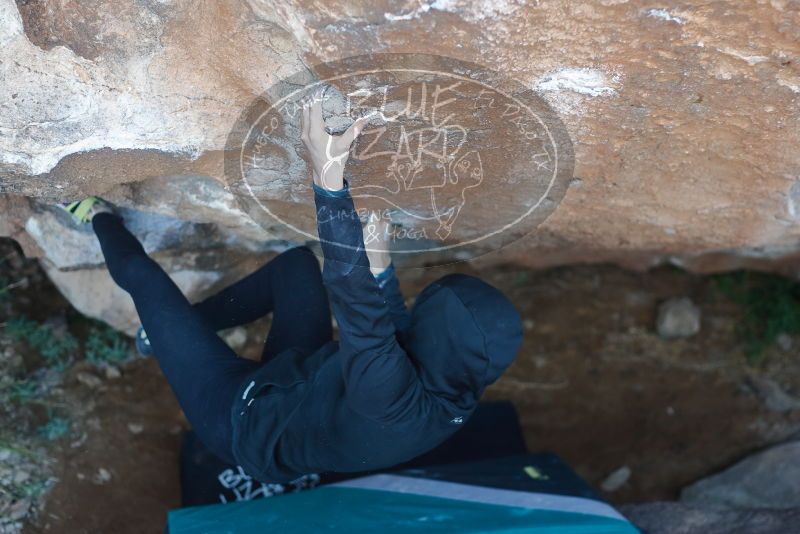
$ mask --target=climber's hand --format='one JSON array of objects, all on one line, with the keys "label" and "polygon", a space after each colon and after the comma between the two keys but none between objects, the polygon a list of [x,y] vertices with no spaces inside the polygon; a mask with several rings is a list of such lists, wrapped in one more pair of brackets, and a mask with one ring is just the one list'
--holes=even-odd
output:
[{"label": "climber's hand", "polygon": [[366,125],[368,119],[363,117],[358,119],[341,135],[333,136],[326,132],[322,112],[322,103],[324,90],[321,86],[311,96],[304,98],[301,122],[301,139],[308,150],[313,174],[314,183],[326,190],[338,190],[344,188],[343,171],[349,155],[349,150],[352,143],[358,136]]},{"label": "climber's hand", "polygon": [[376,275],[384,271],[391,263],[390,249],[391,235],[391,226],[390,221],[383,217],[377,212],[371,212],[362,223],[363,238],[370,267],[371,272]]}]

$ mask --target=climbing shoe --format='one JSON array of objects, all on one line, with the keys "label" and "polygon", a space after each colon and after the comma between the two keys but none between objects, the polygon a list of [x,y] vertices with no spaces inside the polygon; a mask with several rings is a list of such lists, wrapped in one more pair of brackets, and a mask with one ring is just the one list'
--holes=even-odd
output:
[{"label": "climbing shoe", "polygon": [[143,356],[147,356],[152,355],[153,351],[146,333],[142,326],[140,326],[136,333],[135,338],[135,343],[137,351]]},{"label": "climbing shoe", "polygon": [[114,213],[113,206],[99,197],[91,196],[82,200],[62,205],[60,206],[70,214],[75,222],[79,224],[85,224],[91,222],[92,217],[99,213]]}]

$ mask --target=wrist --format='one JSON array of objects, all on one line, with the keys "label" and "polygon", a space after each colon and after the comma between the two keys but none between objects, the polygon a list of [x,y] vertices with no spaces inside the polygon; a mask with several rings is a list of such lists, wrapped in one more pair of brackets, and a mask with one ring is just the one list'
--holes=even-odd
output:
[{"label": "wrist", "polygon": [[320,195],[324,197],[333,197],[338,198],[347,197],[349,194],[349,185],[345,179],[342,185],[339,189],[328,189],[324,188],[316,182],[316,181],[312,183],[312,188],[315,194]]},{"label": "wrist", "polygon": [[391,259],[391,255],[386,251],[373,252],[367,249],[367,255],[370,265],[370,270],[374,276],[378,277],[386,273],[386,272],[392,264]]},{"label": "wrist", "polygon": [[380,268],[376,267],[371,267],[370,269],[374,277],[381,287],[394,273],[395,269],[393,264],[391,261],[385,266]]},{"label": "wrist", "polygon": [[315,171],[313,178],[314,183],[319,187],[327,191],[337,191],[343,189],[345,180],[344,181],[343,173],[334,171],[330,169],[326,173],[320,174]]}]

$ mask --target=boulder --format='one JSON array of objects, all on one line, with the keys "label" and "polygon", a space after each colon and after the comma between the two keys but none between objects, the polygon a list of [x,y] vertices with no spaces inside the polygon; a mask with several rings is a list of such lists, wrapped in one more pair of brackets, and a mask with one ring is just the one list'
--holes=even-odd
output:
[{"label": "boulder", "polygon": [[[436,262],[480,257],[479,265],[510,262],[535,267],[581,262],[613,262],[636,269],[666,262],[703,272],[746,266],[790,271],[799,254],[800,218],[800,11],[797,0],[714,3],[691,1],[664,8],[620,0],[535,2],[340,0],[323,4],[306,0],[192,2],[188,0],[25,0],[0,0],[0,234],[17,238],[29,256],[42,258],[51,276],[78,307],[119,327],[135,322],[128,305],[110,295],[102,305],[85,295],[103,268],[99,258],[48,206],[94,193],[127,208],[169,273],[186,272],[191,298],[242,272],[227,257],[250,258],[314,238],[308,177],[294,122],[259,131],[271,144],[257,180],[243,181],[230,172],[243,153],[234,141],[259,119],[258,111],[281,100],[289,90],[332,78],[330,64],[367,53],[420,54],[417,66],[437,66],[471,86],[491,82],[494,97],[480,101],[461,87],[454,105],[481,157],[465,151],[445,165],[452,201],[470,185],[481,185],[480,195],[469,196],[457,226],[441,219],[456,216],[463,205],[444,205],[437,234],[427,234],[429,241],[471,243],[480,231],[509,227],[514,212],[535,204],[537,216],[489,247],[441,248]],[[391,215],[407,235],[419,233],[431,195],[422,187]],[[560,163],[553,189],[541,195],[530,184],[536,181],[555,150]],[[354,168],[355,183],[387,175],[386,162],[365,160]],[[528,131],[512,109],[532,104],[539,125]],[[349,124],[341,109],[325,110],[332,132]],[[408,186],[413,167],[397,165],[391,169]],[[370,91],[382,85],[365,78],[349,85]],[[205,232],[218,246],[199,246],[197,236]],[[152,232],[144,220],[151,217],[164,231]],[[384,111],[397,112],[396,99]],[[331,83],[344,92],[346,81]],[[431,60],[431,51],[448,61]]]},{"label": "boulder", "polygon": [[789,442],[752,455],[720,473],[701,480],[685,488],[681,493],[681,502],[692,505],[759,509],[800,509],[800,442]]},{"label": "boulder", "polygon": [[744,510],[724,509],[674,502],[655,502],[651,503],[621,506],[620,511],[646,534],[784,534],[795,531],[800,521],[800,509],[774,510]]}]

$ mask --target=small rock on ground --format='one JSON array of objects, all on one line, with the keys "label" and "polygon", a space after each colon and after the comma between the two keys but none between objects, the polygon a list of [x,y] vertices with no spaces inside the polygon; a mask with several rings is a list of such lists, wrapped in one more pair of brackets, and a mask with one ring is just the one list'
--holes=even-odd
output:
[{"label": "small rock on ground", "polygon": [[234,350],[238,350],[242,348],[246,345],[248,338],[246,329],[239,327],[231,329],[224,333],[224,341]]},{"label": "small rock on ground", "polygon": [[687,297],[670,298],[659,306],[656,324],[658,335],[665,339],[672,339],[689,337],[698,333],[700,329],[700,324],[701,314],[699,308]]},{"label": "small rock on ground", "polygon": [[80,372],[75,376],[79,382],[92,389],[96,389],[102,385],[102,379],[95,375],[91,373],[85,372]]},{"label": "small rock on ground", "polygon": [[120,378],[122,375],[120,369],[112,365],[104,367],[104,374],[106,379],[112,380]]},{"label": "small rock on ground", "polygon": [[111,481],[112,477],[111,472],[106,469],[101,467],[93,477],[93,481],[95,484],[102,485],[107,483]]},{"label": "small rock on ground", "polygon": [[627,482],[631,475],[631,469],[627,466],[623,466],[612,472],[601,484],[601,489],[606,492],[613,492],[619,489]]}]

